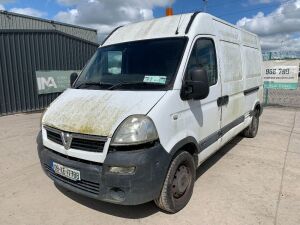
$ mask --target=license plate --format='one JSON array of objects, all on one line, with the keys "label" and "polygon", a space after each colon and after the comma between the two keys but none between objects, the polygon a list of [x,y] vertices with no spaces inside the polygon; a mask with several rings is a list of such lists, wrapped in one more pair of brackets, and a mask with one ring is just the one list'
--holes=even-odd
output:
[{"label": "license plate", "polygon": [[80,171],[76,170],[70,168],[59,164],[55,162],[53,162],[52,167],[53,171],[57,174],[72,180],[75,181],[81,180],[80,179]]}]

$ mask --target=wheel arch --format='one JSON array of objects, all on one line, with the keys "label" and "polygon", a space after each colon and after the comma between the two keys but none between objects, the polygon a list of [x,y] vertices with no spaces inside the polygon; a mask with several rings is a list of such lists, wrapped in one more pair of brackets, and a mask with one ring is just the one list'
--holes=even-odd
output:
[{"label": "wheel arch", "polygon": [[173,160],[180,152],[185,151],[189,152],[193,157],[195,162],[195,165],[197,165],[198,161],[198,154],[200,151],[199,145],[195,138],[191,136],[189,136],[181,140],[172,148],[170,152],[172,159]]},{"label": "wheel arch", "polygon": [[261,101],[259,101],[255,103],[252,111],[254,112],[257,111],[259,112],[259,116],[261,116],[263,111],[263,107],[261,103],[259,102]]}]

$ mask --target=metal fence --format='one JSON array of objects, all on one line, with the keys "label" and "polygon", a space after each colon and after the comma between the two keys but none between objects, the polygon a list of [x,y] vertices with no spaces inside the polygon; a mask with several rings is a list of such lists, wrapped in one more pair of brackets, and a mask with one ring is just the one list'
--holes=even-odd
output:
[{"label": "metal fence", "polygon": [[298,89],[294,90],[285,90],[265,89],[264,92],[264,104],[268,106],[280,106],[297,108],[299,107],[300,109],[300,85],[298,82]]},{"label": "metal fence", "polygon": [[[274,89],[264,89],[264,105],[267,106],[280,106],[297,108],[300,107],[300,84],[298,81],[298,88],[294,90]],[[268,55],[272,56],[271,60],[269,59],[265,60],[264,62],[264,66],[268,65],[268,64],[274,60],[280,64],[281,65],[290,65],[299,64],[299,71],[298,75],[300,79],[300,56],[300,52],[281,52],[283,51],[275,53],[271,52],[264,55],[268,56]],[[284,57],[288,59],[284,60]]]},{"label": "metal fence", "polygon": [[299,59],[300,57],[300,51],[285,51],[282,50],[278,51],[269,51],[263,52],[263,60],[265,61],[272,60],[276,60],[293,59]]},{"label": "metal fence", "polygon": [[0,30],[0,116],[20,112],[27,112],[39,110],[48,106],[60,93],[37,95],[37,85],[35,71],[40,70],[81,70],[87,61],[95,51],[99,45],[58,31],[24,30]]}]

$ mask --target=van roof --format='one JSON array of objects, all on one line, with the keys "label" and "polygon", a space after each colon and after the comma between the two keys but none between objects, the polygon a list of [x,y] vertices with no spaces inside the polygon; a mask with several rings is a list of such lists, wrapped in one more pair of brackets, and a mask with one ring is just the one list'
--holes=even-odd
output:
[{"label": "van roof", "polygon": [[119,27],[112,32],[102,44],[102,46],[132,41],[161,38],[176,37],[188,36],[190,28],[195,32],[196,28],[201,29],[201,33],[205,34],[209,34],[216,35],[215,22],[222,24],[222,27],[228,27],[232,28],[236,31],[241,31],[244,35],[251,36],[255,39],[257,39],[257,35],[251,33],[236,26],[218,18],[211,15],[207,13],[201,12],[202,13],[197,12],[193,13],[189,13],[163,17],[154,19],[131,24]]},{"label": "van roof", "polygon": [[[113,32],[105,42],[104,45],[108,45],[116,43],[132,41],[139,40],[147,39],[162,38],[178,36],[183,36],[186,28],[188,24],[193,13],[188,14],[176,15],[159,18],[140,22],[127,25],[119,28]],[[178,35],[175,34],[177,29],[178,27]]]}]

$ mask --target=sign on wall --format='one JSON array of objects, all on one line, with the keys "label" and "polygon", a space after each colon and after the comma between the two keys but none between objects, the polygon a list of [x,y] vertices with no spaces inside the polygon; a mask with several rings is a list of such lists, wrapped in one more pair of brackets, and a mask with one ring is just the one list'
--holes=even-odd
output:
[{"label": "sign on wall", "polygon": [[269,89],[297,89],[298,87],[299,62],[299,60],[277,60],[275,61],[265,61],[264,64],[263,78],[264,80],[264,88]]},{"label": "sign on wall", "polygon": [[70,75],[75,72],[79,74],[80,71],[70,70],[63,70],[65,71],[59,70],[54,70],[52,71],[36,71],[36,75],[38,90],[38,94],[44,94],[62,92],[66,89],[70,87]]}]

